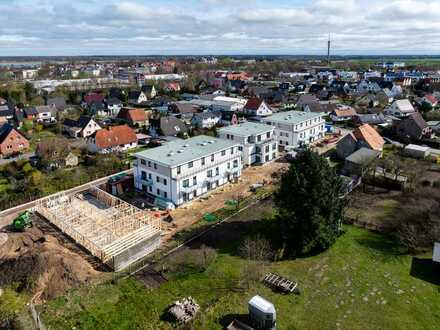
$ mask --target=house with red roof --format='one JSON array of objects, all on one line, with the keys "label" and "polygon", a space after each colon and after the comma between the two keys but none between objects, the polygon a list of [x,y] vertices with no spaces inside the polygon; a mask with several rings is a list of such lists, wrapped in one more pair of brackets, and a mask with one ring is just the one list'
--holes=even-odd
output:
[{"label": "house with red roof", "polygon": [[247,101],[247,102],[242,111],[245,115],[253,117],[263,117],[272,115],[273,113],[272,109],[262,100],[258,98],[252,98]]},{"label": "house with red roof", "polygon": [[87,147],[90,152],[97,153],[103,153],[120,152],[137,147],[137,141],[138,141],[135,130],[127,125],[119,125],[98,130],[92,135],[87,139]]},{"label": "house with red roof", "polygon": [[379,152],[379,154],[382,154],[383,146],[385,142],[381,135],[371,126],[367,124],[364,124],[353,131],[349,133],[340,140],[337,145],[336,150],[338,157],[344,159],[352,154],[358,150],[362,148],[370,149]]},{"label": "house with red roof", "polygon": [[140,108],[122,108],[118,114],[117,118],[125,122],[129,125],[131,126],[144,127],[149,125],[149,116],[150,112],[148,112],[144,109]]},{"label": "house with red roof", "polygon": [[426,94],[422,99],[422,101],[421,103],[425,102],[431,105],[433,108],[437,106],[439,101],[438,100],[434,95],[430,94]]},{"label": "house with red roof", "polygon": [[16,154],[20,153],[28,149],[29,149],[29,141],[15,129],[11,124],[5,123],[0,128],[0,157]]}]

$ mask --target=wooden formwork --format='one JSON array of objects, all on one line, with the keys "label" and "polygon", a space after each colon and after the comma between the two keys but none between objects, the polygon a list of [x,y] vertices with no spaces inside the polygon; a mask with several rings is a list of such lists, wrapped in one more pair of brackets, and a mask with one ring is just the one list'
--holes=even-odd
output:
[{"label": "wooden formwork", "polygon": [[[90,187],[87,191],[73,195],[68,195],[61,193],[39,201],[35,208],[37,212],[86,249],[93,255],[107,263],[116,256],[133,247],[160,235],[162,227],[161,220],[153,217],[151,213],[142,210],[96,187]],[[144,251],[150,251],[147,247]]]}]

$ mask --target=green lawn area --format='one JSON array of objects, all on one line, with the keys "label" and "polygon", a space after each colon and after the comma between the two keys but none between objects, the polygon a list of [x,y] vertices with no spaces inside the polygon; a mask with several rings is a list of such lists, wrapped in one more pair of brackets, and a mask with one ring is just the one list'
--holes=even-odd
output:
[{"label": "green lawn area", "polygon": [[[223,247],[218,248],[218,255],[205,272],[180,274],[156,290],[148,290],[139,282],[132,278],[118,281],[114,284],[108,283],[85,287],[71,292],[68,296],[56,299],[41,307],[46,325],[51,329],[170,329],[174,326],[163,319],[163,312],[169,304],[182,297],[193,296],[201,306],[201,312],[193,325],[192,329],[222,329],[221,320],[225,315],[246,313],[248,300],[255,294],[259,294],[274,303],[277,310],[278,329],[437,329],[440,324],[440,293],[436,285],[410,275],[413,257],[401,254],[395,247],[395,243],[384,236],[347,225],[346,232],[329,251],[316,256],[289,261],[274,262],[267,265],[267,269],[298,281],[302,295],[279,295],[257,282],[243,292],[232,289],[240,276],[240,270],[247,262],[232,252],[238,242],[225,242]],[[419,258],[430,258],[429,254]]]}]

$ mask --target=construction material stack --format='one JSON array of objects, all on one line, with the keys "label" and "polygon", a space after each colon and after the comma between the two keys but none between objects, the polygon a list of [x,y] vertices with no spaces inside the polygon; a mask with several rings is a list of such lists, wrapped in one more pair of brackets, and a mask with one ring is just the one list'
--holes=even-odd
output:
[{"label": "construction material stack", "polygon": [[193,320],[200,308],[200,307],[192,297],[188,297],[176,302],[170,307],[169,312],[177,322],[187,323]]}]

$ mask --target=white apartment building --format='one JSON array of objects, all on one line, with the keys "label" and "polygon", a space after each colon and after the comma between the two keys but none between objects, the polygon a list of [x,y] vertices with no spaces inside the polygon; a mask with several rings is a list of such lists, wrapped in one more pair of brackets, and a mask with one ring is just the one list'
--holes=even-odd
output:
[{"label": "white apartment building", "polygon": [[296,111],[289,111],[287,112],[281,112],[262,119],[262,122],[275,127],[275,134],[281,148],[286,149],[289,147],[296,147],[314,142],[324,137],[325,133],[325,122],[323,113],[316,113]]},{"label": "white apartment building", "polygon": [[242,167],[240,146],[238,142],[201,135],[185,140],[175,140],[167,143],[162,146],[144,151],[135,154],[134,177],[135,187],[153,198],[172,203],[177,207],[198,197],[241,176]]},{"label": "white apartment building", "polygon": [[266,124],[250,122],[246,122],[241,124],[225,127],[218,130],[219,138],[237,142],[240,144],[240,149],[242,152],[242,162],[244,166],[250,166],[254,164],[263,164],[275,160],[278,156],[278,143],[275,137],[274,130],[275,128]]}]

